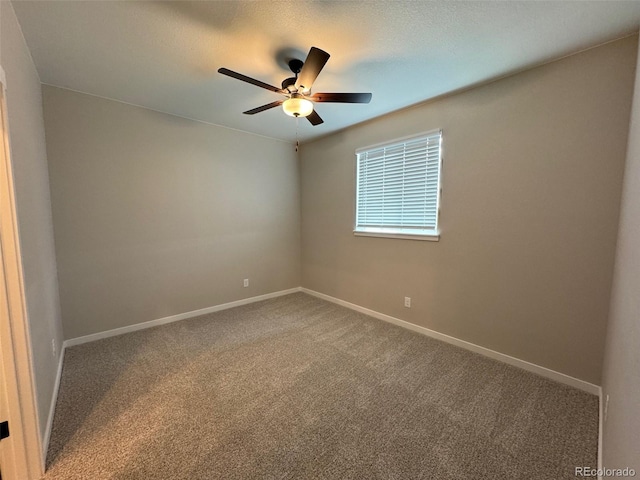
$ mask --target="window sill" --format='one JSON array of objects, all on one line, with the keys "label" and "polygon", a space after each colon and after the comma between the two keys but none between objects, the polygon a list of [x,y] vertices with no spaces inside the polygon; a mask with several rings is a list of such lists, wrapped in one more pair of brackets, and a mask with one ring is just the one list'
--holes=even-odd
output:
[{"label": "window sill", "polygon": [[425,234],[399,233],[366,231],[353,230],[354,236],[373,237],[386,238],[397,239],[426,241],[437,242],[439,241],[440,237],[439,233]]}]

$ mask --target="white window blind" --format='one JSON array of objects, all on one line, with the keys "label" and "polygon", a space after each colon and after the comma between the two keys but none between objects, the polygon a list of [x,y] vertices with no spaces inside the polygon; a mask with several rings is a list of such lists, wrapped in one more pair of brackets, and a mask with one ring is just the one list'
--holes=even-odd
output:
[{"label": "white window blind", "polygon": [[426,134],[358,150],[357,155],[357,168],[356,233],[408,235],[429,235],[433,236],[438,234],[438,219],[441,155],[441,130]]}]

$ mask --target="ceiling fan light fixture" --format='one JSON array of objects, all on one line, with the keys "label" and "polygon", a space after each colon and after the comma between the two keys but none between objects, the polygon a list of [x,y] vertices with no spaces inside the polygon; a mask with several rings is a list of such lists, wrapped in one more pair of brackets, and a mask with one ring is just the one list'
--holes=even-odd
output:
[{"label": "ceiling fan light fixture", "polygon": [[283,109],[286,114],[293,117],[306,117],[313,112],[313,103],[305,98],[298,94],[293,94],[289,99],[285,100],[282,104]]}]

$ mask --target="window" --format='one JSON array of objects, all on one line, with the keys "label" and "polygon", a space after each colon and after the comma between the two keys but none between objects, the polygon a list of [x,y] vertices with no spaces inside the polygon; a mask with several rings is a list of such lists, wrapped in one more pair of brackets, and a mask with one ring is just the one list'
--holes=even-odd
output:
[{"label": "window", "polygon": [[356,220],[354,233],[357,235],[428,240],[439,240],[438,222],[442,132],[439,130],[357,150]]}]

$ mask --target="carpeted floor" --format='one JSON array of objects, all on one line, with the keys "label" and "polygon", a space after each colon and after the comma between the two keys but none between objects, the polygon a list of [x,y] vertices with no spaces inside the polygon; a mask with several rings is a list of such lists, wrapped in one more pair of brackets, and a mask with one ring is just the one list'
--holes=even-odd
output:
[{"label": "carpeted floor", "polygon": [[596,397],[318,299],[299,293],[67,349],[47,463],[46,480],[61,479],[403,479],[574,479],[575,466],[596,466],[598,410]]}]

